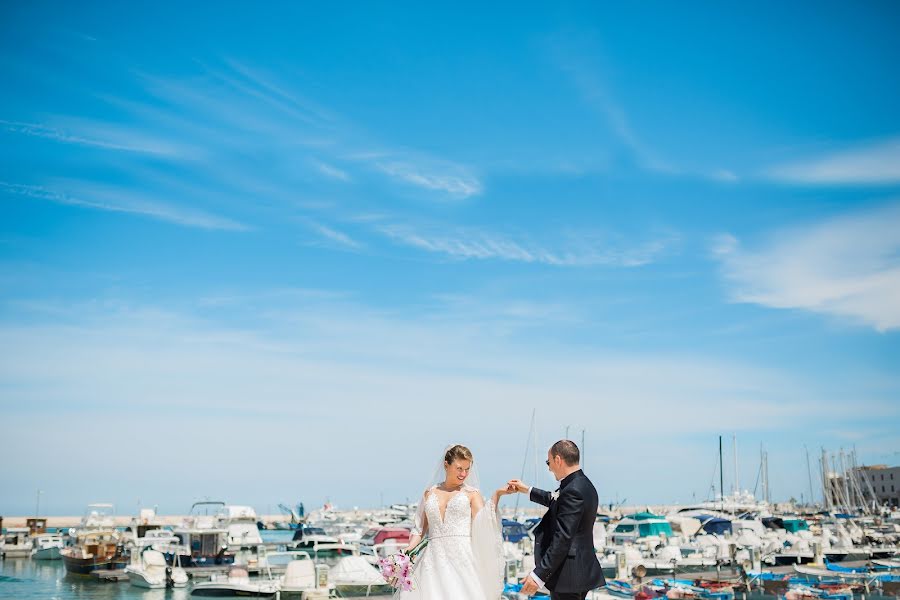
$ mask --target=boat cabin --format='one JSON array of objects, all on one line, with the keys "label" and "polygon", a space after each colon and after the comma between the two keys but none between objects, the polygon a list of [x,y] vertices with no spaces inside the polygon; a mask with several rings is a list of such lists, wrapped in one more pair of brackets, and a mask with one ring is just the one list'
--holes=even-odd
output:
[{"label": "boat cabin", "polygon": [[366,532],[360,540],[360,544],[371,546],[383,544],[389,540],[396,540],[397,545],[407,544],[411,538],[411,533],[409,529],[398,527],[384,527],[382,528],[373,528]]},{"label": "boat cabin", "polygon": [[671,537],[673,533],[671,525],[664,517],[647,512],[641,512],[625,516],[616,526],[612,533],[613,544],[632,543],[642,538],[657,536],[664,536]]},{"label": "boat cabin", "polygon": [[46,533],[47,519],[45,518],[27,518],[26,521],[26,526],[32,536],[39,534]]}]

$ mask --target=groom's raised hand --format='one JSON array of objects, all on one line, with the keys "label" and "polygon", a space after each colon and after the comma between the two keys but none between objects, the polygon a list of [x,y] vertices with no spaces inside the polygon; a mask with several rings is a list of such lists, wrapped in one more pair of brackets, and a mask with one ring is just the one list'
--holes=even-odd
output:
[{"label": "groom's raised hand", "polygon": [[525,493],[529,493],[530,486],[517,479],[513,479],[508,482],[508,489],[512,492]]}]

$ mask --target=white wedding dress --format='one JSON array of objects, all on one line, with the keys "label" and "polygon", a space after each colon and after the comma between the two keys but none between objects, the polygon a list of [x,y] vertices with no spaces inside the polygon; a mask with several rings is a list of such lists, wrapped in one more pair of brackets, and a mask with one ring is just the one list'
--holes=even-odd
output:
[{"label": "white wedding dress", "polygon": [[423,516],[427,518],[427,532],[428,544],[416,559],[413,572],[413,591],[400,592],[400,600],[497,600],[501,595],[503,584],[502,540],[496,510],[489,500],[473,518],[469,493],[477,491],[468,486],[454,494],[448,501],[443,518],[440,513],[439,495],[431,489],[425,494],[413,533],[423,534]]}]

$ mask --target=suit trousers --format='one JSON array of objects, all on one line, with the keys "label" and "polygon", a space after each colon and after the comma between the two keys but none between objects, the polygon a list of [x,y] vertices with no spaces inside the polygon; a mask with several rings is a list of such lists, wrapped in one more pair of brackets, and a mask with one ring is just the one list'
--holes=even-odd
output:
[{"label": "suit trousers", "polygon": [[583,592],[563,593],[551,592],[551,600],[584,600],[587,595],[587,591]]}]

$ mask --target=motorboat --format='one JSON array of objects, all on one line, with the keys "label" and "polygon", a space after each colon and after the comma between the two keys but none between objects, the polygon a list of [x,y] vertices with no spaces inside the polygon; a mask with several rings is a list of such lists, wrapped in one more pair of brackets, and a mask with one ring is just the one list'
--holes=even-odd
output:
[{"label": "motorboat", "polygon": [[34,560],[61,560],[60,552],[64,546],[63,538],[60,535],[48,533],[42,533],[32,537],[33,547],[31,555]]},{"label": "motorboat", "polygon": [[158,589],[167,587],[167,573],[168,567],[164,555],[159,551],[148,549],[141,552],[135,552],[132,557],[132,562],[124,569],[132,586],[143,588]]},{"label": "motorboat", "polygon": [[288,552],[270,553],[269,558],[278,563],[280,558],[286,557],[289,561],[286,566],[285,573],[278,583],[280,598],[286,600],[297,599],[308,600],[327,599],[333,595],[334,586],[329,580],[329,568],[323,564],[316,565],[307,552],[299,551],[290,551]]},{"label": "motorboat", "polygon": [[204,501],[193,504],[189,515],[180,526],[174,528],[172,533],[177,539],[179,546],[183,548],[183,553],[176,556],[176,552],[165,550],[166,557],[169,564],[176,564],[176,559],[183,567],[200,567],[225,565],[234,563],[234,553],[229,550],[227,529],[221,525],[218,515],[225,503],[216,501]]},{"label": "motorboat", "polygon": [[169,567],[162,552],[148,548],[132,557],[132,562],[125,569],[131,585],[142,588],[157,589],[168,587],[181,588],[186,586],[188,582],[188,577],[184,569],[178,565]]},{"label": "motorboat", "polygon": [[671,525],[665,517],[647,512],[640,512],[625,516],[614,526],[610,536],[613,544],[622,544],[635,543],[644,538],[659,538],[663,536],[670,538],[673,536]]},{"label": "motorboat", "polygon": [[387,583],[379,571],[364,558],[358,555],[352,555],[341,558],[329,571],[329,579],[340,597],[380,595],[390,595],[394,589]]},{"label": "motorboat", "polygon": [[76,534],[81,531],[100,530],[111,530],[115,529],[116,525],[114,517],[115,511],[114,505],[109,503],[92,503],[87,505],[85,512],[79,525],[73,533]]},{"label": "motorboat", "polygon": [[250,580],[248,569],[241,566],[232,566],[225,577],[215,576],[209,581],[194,584],[190,595],[198,597],[240,597],[275,598],[279,591],[279,583],[271,578]]},{"label": "motorboat", "polygon": [[29,528],[7,528],[6,532],[0,539],[0,555],[6,559],[30,557],[33,549],[33,543],[29,535]]},{"label": "motorboat", "polygon": [[233,564],[243,566],[250,570],[259,570],[265,567],[265,554],[262,550],[264,543],[257,527],[257,516],[253,507],[237,505],[222,505],[217,515],[219,527],[225,529],[226,533],[225,541],[230,552],[234,553]]}]

